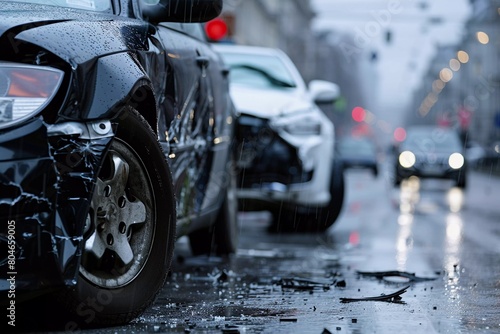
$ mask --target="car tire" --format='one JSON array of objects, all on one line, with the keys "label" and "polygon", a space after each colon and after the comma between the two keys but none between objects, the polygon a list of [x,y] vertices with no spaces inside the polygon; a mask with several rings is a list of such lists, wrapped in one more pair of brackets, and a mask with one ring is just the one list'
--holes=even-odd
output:
[{"label": "car tire", "polygon": [[318,214],[310,214],[310,219],[314,223],[307,227],[306,230],[311,230],[317,232],[324,232],[336,222],[341,212],[343,205],[345,194],[345,186],[344,171],[341,163],[335,160],[333,164],[330,186],[330,192],[331,198],[329,203],[326,207],[320,208]]},{"label": "car tire", "polygon": [[394,176],[394,178],[393,183],[395,187],[397,187],[401,185],[402,179],[397,173]]},{"label": "car tire", "polygon": [[199,229],[189,234],[191,251],[193,255],[210,255],[227,256],[237,251],[239,236],[238,211],[238,202],[236,194],[236,174],[227,171],[228,177],[222,204],[218,211],[216,219],[213,225],[205,228]]},{"label": "car tire", "polygon": [[176,208],[171,174],[164,154],[156,135],[142,116],[132,108],[128,108],[120,119],[115,137],[103,161],[96,184],[86,226],[79,278],[76,287],[66,290],[59,295],[59,299],[69,311],[71,320],[65,320],[80,327],[90,327],[98,325],[116,325],[126,323],[138,316],[153,302],[165,283],[172,259],[175,240]]},{"label": "car tire", "polygon": [[466,177],[465,173],[460,173],[456,182],[456,187],[463,189],[465,189],[467,185]]}]

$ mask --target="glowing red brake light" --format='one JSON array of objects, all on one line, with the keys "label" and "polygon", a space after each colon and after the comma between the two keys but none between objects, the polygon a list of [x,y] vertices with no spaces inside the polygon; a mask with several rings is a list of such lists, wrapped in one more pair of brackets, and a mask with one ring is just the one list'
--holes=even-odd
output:
[{"label": "glowing red brake light", "polygon": [[220,40],[226,36],[228,30],[225,21],[219,18],[216,18],[206,23],[205,28],[206,33],[208,38],[211,40],[216,41]]}]

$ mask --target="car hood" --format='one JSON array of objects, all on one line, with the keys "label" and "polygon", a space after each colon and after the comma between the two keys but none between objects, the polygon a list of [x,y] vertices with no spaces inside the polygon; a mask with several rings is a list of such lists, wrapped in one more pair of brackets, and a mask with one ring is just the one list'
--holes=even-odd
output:
[{"label": "car hood", "polygon": [[314,105],[309,98],[306,93],[291,89],[257,89],[245,86],[233,84],[230,90],[232,98],[238,112],[252,115],[257,117],[269,119],[284,114],[291,114],[297,112],[302,112],[305,110],[312,109]]},{"label": "car hood", "polygon": [[[0,1],[2,9],[0,13],[0,42],[3,41],[2,50],[8,43],[15,51],[21,40],[40,46],[72,64],[80,64],[99,56],[132,49],[144,48],[148,28],[146,24],[137,20],[128,19],[105,13],[76,10],[52,6]],[[101,24],[102,21],[108,21],[105,25]]]}]

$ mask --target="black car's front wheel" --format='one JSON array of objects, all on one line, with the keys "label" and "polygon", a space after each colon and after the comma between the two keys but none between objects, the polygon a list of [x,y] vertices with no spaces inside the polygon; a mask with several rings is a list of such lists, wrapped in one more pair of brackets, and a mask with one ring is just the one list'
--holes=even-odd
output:
[{"label": "black car's front wheel", "polygon": [[76,287],[66,293],[68,305],[76,322],[81,325],[114,325],[128,322],[143,312],[153,301],[165,282],[171,261],[175,239],[175,206],[173,186],[167,162],[156,137],[146,121],[134,110],[130,109],[120,121],[117,133],[103,162],[98,176],[86,225],[79,281]]}]

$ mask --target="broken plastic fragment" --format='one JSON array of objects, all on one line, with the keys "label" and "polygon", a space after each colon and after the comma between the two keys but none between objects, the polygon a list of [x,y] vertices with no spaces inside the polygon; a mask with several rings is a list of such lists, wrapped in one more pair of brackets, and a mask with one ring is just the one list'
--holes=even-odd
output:
[{"label": "broken plastic fragment", "polygon": [[402,277],[414,282],[427,281],[434,280],[437,278],[435,277],[419,277],[414,274],[415,273],[411,273],[400,271],[389,271],[373,272],[369,272],[357,271],[358,275],[365,276],[374,277],[378,279],[383,279],[387,277]]},{"label": "broken plastic fragment", "polygon": [[380,301],[405,304],[402,300],[401,295],[402,294],[406,292],[406,290],[411,286],[407,286],[391,294],[372,297],[352,298],[340,298],[340,302],[344,303],[362,301]]},{"label": "broken plastic fragment", "polygon": [[337,281],[335,285],[337,287],[346,287],[346,281],[344,280],[339,280],[341,281]]},{"label": "broken plastic fragment", "polygon": [[320,288],[324,290],[329,290],[331,285],[335,284],[335,281],[331,282],[332,281],[324,281],[312,280],[300,278],[282,278],[276,282],[280,286],[285,289],[306,290],[313,290],[317,288]]}]

